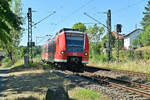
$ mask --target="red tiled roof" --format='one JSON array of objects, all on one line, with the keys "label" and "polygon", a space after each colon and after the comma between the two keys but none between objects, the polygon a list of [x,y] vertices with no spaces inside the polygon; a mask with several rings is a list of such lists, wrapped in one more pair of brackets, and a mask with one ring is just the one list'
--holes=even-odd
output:
[{"label": "red tiled roof", "polygon": [[113,31],[112,34],[116,39],[119,37],[119,39],[123,39],[124,37],[124,35],[120,34],[116,34],[118,33]]}]

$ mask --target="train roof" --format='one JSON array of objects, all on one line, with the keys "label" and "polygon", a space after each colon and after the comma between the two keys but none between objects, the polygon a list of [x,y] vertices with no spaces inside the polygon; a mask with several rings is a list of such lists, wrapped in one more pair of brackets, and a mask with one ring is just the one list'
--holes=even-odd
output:
[{"label": "train roof", "polygon": [[63,32],[61,31],[67,32],[71,32],[69,31],[74,32],[79,32],[79,30],[77,29],[68,28],[64,28],[60,30],[59,33]]},{"label": "train roof", "polygon": [[75,31],[64,31],[67,33],[76,33],[83,34],[83,32]]}]

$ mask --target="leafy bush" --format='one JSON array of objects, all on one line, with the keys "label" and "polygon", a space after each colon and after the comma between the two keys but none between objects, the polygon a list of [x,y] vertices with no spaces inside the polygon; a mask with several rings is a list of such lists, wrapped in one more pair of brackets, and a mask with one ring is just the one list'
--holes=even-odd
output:
[{"label": "leafy bush", "polygon": [[11,60],[7,57],[5,58],[0,62],[3,64],[3,67],[10,67],[16,62],[12,60]]}]

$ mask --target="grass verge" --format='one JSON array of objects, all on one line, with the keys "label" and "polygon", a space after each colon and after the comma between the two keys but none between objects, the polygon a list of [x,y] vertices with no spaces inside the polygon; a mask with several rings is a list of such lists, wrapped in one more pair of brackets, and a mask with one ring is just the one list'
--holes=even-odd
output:
[{"label": "grass verge", "polygon": [[92,63],[88,64],[92,66],[93,65],[97,67],[103,67],[115,69],[125,70],[137,72],[145,73],[150,74],[150,61],[146,61],[141,60],[137,61],[130,61],[126,62],[114,63],[116,62],[112,63],[95,63],[97,64],[93,63],[95,64]]},{"label": "grass verge", "polygon": [[69,91],[69,93],[71,97],[72,98],[76,100],[109,100],[107,98],[103,96],[99,93],[89,90],[81,88],[76,88],[71,91]]}]

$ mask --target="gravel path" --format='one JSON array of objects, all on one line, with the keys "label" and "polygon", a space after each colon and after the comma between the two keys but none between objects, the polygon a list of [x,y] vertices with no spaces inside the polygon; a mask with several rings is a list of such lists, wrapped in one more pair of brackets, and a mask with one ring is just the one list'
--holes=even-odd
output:
[{"label": "gravel path", "polygon": [[3,97],[6,96],[1,93],[5,90],[5,86],[4,88],[6,82],[7,82],[8,73],[9,69],[7,68],[4,68],[0,69],[0,100],[3,100]]}]

